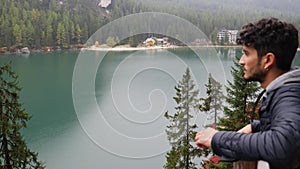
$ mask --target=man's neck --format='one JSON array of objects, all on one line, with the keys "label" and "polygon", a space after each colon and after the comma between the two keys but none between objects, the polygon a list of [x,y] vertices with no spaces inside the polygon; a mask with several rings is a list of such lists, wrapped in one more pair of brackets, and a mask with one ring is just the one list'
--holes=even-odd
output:
[{"label": "man's neck", "polygon": [[277,69],[272,69],[270,70],[269,70],[264,80],[264,81],[261,82],[261,87],[264,89],[266,89],[268,85],[278,77],[287,72],[289,71],[284,71]]}]

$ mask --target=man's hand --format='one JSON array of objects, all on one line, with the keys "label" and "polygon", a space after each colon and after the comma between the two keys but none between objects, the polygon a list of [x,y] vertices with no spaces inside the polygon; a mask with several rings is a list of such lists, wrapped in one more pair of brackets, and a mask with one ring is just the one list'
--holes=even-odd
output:
[{"label": "man's hand", "polygon": [[212,137],[218,132],[218,131],[212,128],[208,128],[202,131],[197,133],[195,139],[196,145],[202,148],[210,148],[211,146]]}]

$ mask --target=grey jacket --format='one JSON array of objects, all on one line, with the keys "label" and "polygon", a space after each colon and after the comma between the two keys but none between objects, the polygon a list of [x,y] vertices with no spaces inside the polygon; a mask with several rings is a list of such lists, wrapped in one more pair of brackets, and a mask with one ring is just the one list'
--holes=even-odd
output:
[{"label": "grey jacket", "polygon": [[246,134],[242,133],[221,131],[215,134],[212,140],[212,148],[215,154],[237,160],[263,160],[268,162],[272,168],[285,169],[289,169],[300,168],[300,69],[295,69],[284,74],[273,81],[266,89],[266,95],[261,104],[259,112],[261,120],[252,122],[252,134]]}]

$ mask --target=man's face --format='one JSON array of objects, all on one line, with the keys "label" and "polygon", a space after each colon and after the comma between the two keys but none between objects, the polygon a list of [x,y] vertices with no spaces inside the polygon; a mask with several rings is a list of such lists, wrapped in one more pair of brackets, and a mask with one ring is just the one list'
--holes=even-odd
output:
[{"label": "man's face", "polygon": [[243,45],[243,54],[240,60],[239,59],[239,64],[243,66],[244,74],[244,76],[243,76],[246,81],[256,81],[261,82],[264,80],[266,72],[262,65],[261,64],[261,58],[258,57],[257,51],[256,49],[252,47],[248,47]]}]

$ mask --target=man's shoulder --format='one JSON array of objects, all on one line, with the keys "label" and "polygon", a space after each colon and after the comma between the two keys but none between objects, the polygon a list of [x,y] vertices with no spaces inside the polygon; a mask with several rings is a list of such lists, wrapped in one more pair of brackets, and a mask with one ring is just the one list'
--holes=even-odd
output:
[{"label": "man's shoulder", "polygon": [[[300,105],[300,84],[292,84],[290,85],[285,85],[278,88],[278,89],[271,92],[270,92],[268,96],[272,96],[272,99],[271,104],[274,106],[278,104],[279,102],[283,103],[284,102],[287,104],[291,104],[287,102],[292,102]],[[280,105],[282,105],[281,103]]]},{"label": "man's shoulder", "polygon": [[282,86],[277,89],[277,91],[273,91],[279,94],[286,93],[296,93],[294,94],[300,93],[300,83],[290,83],[292,84],[287,84]]}]

